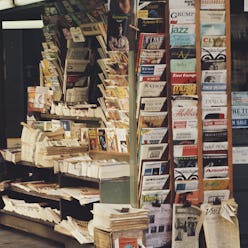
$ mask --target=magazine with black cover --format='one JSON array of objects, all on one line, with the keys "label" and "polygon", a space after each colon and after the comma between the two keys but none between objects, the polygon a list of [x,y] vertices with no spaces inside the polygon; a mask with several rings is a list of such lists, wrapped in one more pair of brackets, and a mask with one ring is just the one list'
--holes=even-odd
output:
[{"label": "magazine with black cover", "polygon": [[222,70],[226,69],[226,48],[212,47],[202,47],[201,56],[201,66],[202,70]]}]

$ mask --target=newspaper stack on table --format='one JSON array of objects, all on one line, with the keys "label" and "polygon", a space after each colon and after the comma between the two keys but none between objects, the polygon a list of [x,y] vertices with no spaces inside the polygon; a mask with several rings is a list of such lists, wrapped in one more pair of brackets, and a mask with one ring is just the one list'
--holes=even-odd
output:
[{"label": "newspaper stack on table", "polygon": [[131,205],[125,204],[111,204],[95,203],[93,209],[94,218],[93,219],[93,226],[102,230],[111,232],[115,231],[130,230],[136,229],[143,230],[147,229],[148,225],[148,210],[132,208]]}]

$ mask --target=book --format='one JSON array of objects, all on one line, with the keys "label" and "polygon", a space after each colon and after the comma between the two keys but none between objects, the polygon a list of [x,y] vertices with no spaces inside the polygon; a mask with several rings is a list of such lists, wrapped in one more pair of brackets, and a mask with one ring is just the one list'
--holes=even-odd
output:
[{"label": "book", "polygon": [[98,148],[98,140],[97,129],[95,128],[89,128],[88,130],[89,146],[90,150],[97,150]]},{"label": "book", "polygon": [[97,131],[97,135],[98,139],[97,144],[98,142],[98,150],[106,151],[107,149],[106,134],[106,130],[103,128],[98,128]]},{"label": "book", "polygon": [[124,153],[128,153],[129,149],[129,145],[128,134],[126,129],[117,128],[116,131],[116,136],[118,152]]},{"label": "book", "polygon": [[118,151],[116,138],[115,129],[113,128],[107,128],[105,129],[106,135],[107,151],[112,152],[116,152]]}]

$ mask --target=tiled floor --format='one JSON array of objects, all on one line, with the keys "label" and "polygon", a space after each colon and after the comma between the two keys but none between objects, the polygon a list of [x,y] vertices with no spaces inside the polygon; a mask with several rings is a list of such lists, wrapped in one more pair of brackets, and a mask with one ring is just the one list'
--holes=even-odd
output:
[{"label": "tiled floor", "polygon": [[28,234],[11,229],[10,229],[0,226],[0,248],[63,248],[63,245],[58,244],[45,239],[39,238],[39,237]]}]

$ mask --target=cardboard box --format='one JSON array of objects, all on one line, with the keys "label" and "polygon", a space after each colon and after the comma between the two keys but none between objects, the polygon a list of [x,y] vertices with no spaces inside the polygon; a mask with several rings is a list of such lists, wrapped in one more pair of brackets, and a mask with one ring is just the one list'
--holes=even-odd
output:
[{"label": "cardboard box", "polygon": [[128,246],[126,245],[130,245],[127,247],[138,248],[141,243],[142,245],[142,241],[144,236],[143,230],[126,230],[115,232],[109,232],[105,231],[95,228],[94,231],[94,243],[96,248],[124,248]]}]

